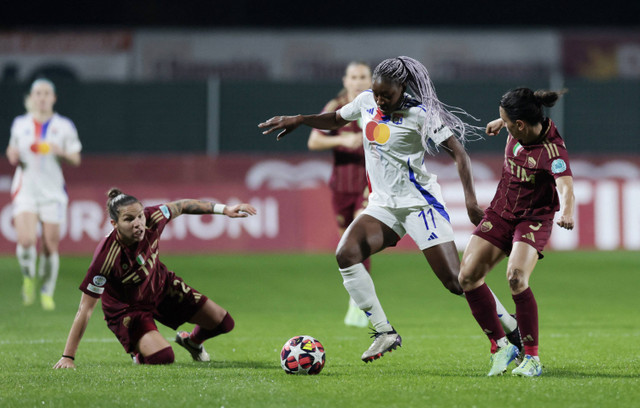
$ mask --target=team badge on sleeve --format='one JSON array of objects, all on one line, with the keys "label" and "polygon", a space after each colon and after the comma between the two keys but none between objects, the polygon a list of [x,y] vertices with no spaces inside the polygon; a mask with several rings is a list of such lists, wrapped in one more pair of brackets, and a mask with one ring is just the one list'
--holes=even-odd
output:
[{"label": "team badge on sleeve", "polygon": [[564,160],[559,158],[553,161],[551,166],[551,170],[553,174],[557,174],[566,171],[567,167],[567,166]]},{"label": "team badge on sleeve", "polygon": [[170,211],[166,205],[161,205],[159,208],[164,216],[166,217],[164,218],[170,219],[171,216]]},{"label": "team badge on sleeve", "polygon": [[97,275],[93,277],[93,283],[89,283],[87,286],[87,289],[92,292],[100,295],[104,292],[105,288],[103,286],[106,284],[107,280],[104,276],[100,275]]},{"label": "team badge on sleeve", "polygon": [[93,284],[99,287],[104,286],[105,282],[106,284],[106,279],[104,276],[100,275],[97,275],[93,277]]}]

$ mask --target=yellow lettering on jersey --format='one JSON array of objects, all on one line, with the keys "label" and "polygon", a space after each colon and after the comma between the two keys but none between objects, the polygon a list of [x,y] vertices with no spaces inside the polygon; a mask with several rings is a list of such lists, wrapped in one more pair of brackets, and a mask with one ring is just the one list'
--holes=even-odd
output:
[{"label": "yellow lettering on jersey", "polygon": [[510,173],[513,174],[522,181],[529,182],[535,185],[535,174],[528,175],[525,169],[517,164],[512,160],[508,158],[508,163],[510,167]]}]

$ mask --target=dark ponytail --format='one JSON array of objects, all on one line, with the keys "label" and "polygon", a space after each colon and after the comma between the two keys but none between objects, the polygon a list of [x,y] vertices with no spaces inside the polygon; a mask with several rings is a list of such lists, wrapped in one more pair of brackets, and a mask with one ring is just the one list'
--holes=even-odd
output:
[{"label": "dark ponytail", "polygon": [[500,106],[512,121],[522,120],[531,125],[535,125],[542,122],[544,118],[544,107],[550,107],[554,106],[560,96],[566,93],[566,88],[560,91],[538,90],[535,92],[528,88],[522,88],[512,89],[503,95],[500,102]]},{"label": "dark ponytail", "polygon": [[123,206],[129,205],[140,201],[136,198],[130,195],[125,194],[117,188],[111,188],[107,194],[108,198],[106,206],[107,211],[109,215],[112,220],[117,221],[119,216],[119,208]]}]

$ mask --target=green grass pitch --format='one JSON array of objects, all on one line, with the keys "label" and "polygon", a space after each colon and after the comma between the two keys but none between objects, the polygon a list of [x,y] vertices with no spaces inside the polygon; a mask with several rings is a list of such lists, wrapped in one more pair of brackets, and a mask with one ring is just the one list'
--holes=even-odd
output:
[{"label": "green grass pitch", "polygon": [[[186,351],[175,346],[176,363],[170,366],[134,366],[104,322],[101,309],[97,307],[76,356],[77,370],[51,370],[60,356],[80,298],[79,286],[88,265],[88,257],[62,257],[55,312],[43,312],[38,305],[22,307],[20,293],[21,280],[14,257],[0,257],[0,312],[0,407],[374,407],[494,407],[498,406],[563,407],[628,407],[640,405],[640,254],[636,252],[547,252],[530,281],[540,309],[540,354],[545,367],[541,378],[486,377],[489,367],[489,344],[478,328],[464,299],[449,294],[438,282],[420,253],[389,252],[373,256],[374,282],[389,319],[403,337],[403,347],[368,365],[359,360],[371,340],[366,329],[346,328],[342,322],[348,299],[331,254],[161,256],[164,263],[191,285],[229,310],[236,321],[235,331],[204,343],[212,357],[211,363],[194,363]],[[279,366],[279,350],[288,338],[301,334],[313,335],[325,345],[327,362],[323,372],[316,376],[287,376]],[[491,273],[487,281],[509,310],[514,311],[502,265]],[[176,333],[162,326],[159,331],[169,339]]]}]

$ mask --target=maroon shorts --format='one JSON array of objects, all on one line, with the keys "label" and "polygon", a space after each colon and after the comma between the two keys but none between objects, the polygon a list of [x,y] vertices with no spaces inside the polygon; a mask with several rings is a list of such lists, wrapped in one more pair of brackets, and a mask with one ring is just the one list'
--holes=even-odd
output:
[{"label": "maroon shorts", "polygon": [[204,304],[208,298],[186,284],[182,279],[169,271],[169,276],[165,285],[164,297],[154,310],[131,310],[107,321],[108,327],[115,335],[128,353],[135,352],[138,341],[149,331],[158,330],[154,320],[175,330],[181,325],[189,321],[193,316]]},{"label": "maroon shorts", "polygon": [[551,234],[553,223],[553,219],[545,220],[523,220],[519,219],[515,220],[506,220],[499,216],[494,211],[485,211],[485,215],[481,222],[475,229],[473,234],[482,238],[488,241],[505,252],[507,256],[510,255],[514,242],[523,242],[529,244],[537,250],[539,259],[543,258],[542,252]]},{"label": "maroon shorts", "polygon": [[332,204],[337,222],[339,228],[344,229],[348,227],[354,219],[354,214],[366,208],[368,201],[368,188],[365,188],[364,192],[356,193],[345,193],[333,191],[332,200]]}]

